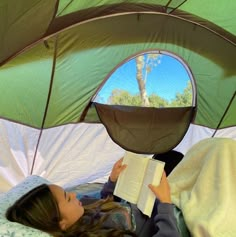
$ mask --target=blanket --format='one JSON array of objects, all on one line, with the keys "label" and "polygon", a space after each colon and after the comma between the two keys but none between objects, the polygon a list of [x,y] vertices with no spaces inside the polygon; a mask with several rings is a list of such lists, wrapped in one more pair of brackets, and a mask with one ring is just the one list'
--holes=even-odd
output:
[{"label": "blanket", "polygon": [[236,208],[236,141],[229,138],[208,138],[196,144],[188,151],[183,159],[172,172],[168,177],[170,184],[172,196],[172,200],[175,205],[181,209],[187,226],[192,237],[236,237],[236,216],[235,212]]}]

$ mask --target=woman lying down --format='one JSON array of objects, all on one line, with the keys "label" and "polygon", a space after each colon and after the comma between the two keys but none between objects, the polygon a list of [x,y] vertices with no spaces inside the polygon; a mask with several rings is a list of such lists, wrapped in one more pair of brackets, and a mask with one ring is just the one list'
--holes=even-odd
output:
[{"label": "woman lying down", "polygon": [[178,230],[176,220],[173,211],[173,205],[171,202],[170,187],[164,172],[159,186],[148,185],[157,198],[154,206],[151,219],[144,215],[137,209],[136,205],[114,201],[113,192],[118,176],[127,167],[122,164],[122,158],[114,164],[108,181],[104,186],[101,192],[102,200],[97,200],[88,197],[78,200],[75,193],[66,192],[60,187],[53,184],[49,185],[45,184],[38,186],[23,196],[12,206],[6,211],[6,216],[9,221],[17,222],[27,226],[35,228],[46,232],[55,237],[66,236],[71,237],[75,236],[86,237],[91,237],[95,236],[102,237],[128,236],[149,237],[180,237]]}]

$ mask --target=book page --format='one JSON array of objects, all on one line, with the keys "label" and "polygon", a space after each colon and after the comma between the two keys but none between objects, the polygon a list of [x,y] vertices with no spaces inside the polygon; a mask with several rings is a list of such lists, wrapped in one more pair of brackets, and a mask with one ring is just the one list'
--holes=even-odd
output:
[{"label": "book page", "polygon": [[126,153],[123,160],[123,164],[127,164],[127,166],[125,170],[123,170],[119,176],[114,192],[114,196],[115,195],[131,203],[136,204],[137,204],[137,202],[144,176],[145,170],[147,166],[149,158],[142,155],[129,152],[126,152]]},{"label": "book page", "polygon": [[154,204],[156,197],[149,188],[148,185],[151,184],[155,185],[159,185],[163,172],[165,163],[161,161],[150,159],[148,164],[141,189],[139,199],[137,203],[138,208],[146,215],[150,217],[153,209]]}]

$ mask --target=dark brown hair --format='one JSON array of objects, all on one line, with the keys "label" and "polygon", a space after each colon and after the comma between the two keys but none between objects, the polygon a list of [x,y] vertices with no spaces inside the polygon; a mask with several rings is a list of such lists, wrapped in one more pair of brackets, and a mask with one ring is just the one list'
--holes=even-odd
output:
[{"label": "dark brown hair", "polygon": [[[136,236],[133,232],[113,227],[109,228],[103,227],[103,223],[108,219],[111,213],[122,208],[119,204],[109,199],[105,200],[100,200],[90,205],[85,206],[85,211],[83,216],[79,220],[66,230],[62,230],[60,227],[59,222],[61,219],[60,212],[56,201],[49,188],[47,184],[42,184],[24,195],[18,200],[8,209],[6,213],[6,217],[9,221],[21,223],[21,224],[44,231],[56,237],[63,237],[61,236],[70,237],[76,236],[87,237],[112,237],[123,236],[127,234],[131,236]],[[99,215],[102,211],[103,215]]]}]

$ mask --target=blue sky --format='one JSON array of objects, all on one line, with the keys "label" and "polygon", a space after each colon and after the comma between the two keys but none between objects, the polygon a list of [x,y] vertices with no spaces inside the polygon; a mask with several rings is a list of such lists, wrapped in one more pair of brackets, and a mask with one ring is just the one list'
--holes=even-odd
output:
[{"label": "blue sky", "polygon": [[[189,76],[184,66],[176,59],[167,55],[163,55],[159,58],[160,62],[156,67],[155,66],[152,70],[148,75],[147,80],[146,86],[147,94],[149,95],[153,93],[158,95],[168,100],[174,99],[177,92],[182,93],[184,89],[187,85],[187,81],[190,81]],[[139,93],[138,84],[136,78],[136,63],[134,58],[117,69],[111,76],[107,81],[102,89],[99,93],[99,98],[103,98],[102,99],[103,104],[109,97],[113,89],[119,89],[128,91],[132,94],[136,94]]]}]

